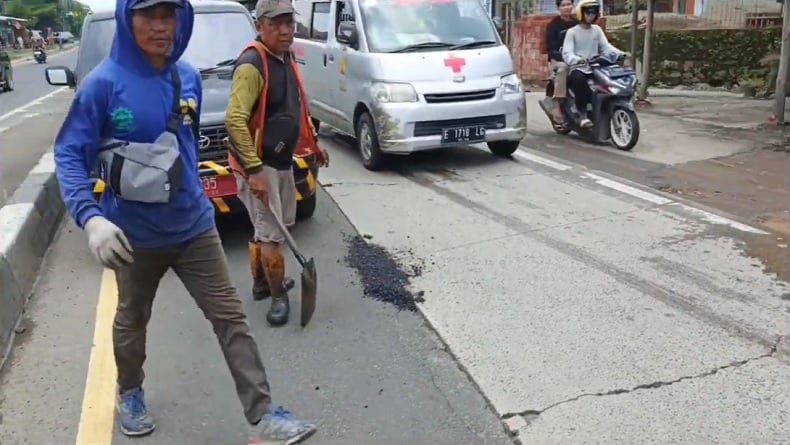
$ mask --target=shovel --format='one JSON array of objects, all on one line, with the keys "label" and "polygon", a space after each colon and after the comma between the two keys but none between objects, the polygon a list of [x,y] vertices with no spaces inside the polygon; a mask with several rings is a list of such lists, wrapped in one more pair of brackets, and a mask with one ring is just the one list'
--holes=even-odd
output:
[{"label": "shovel", "polygon": [[300,252],[294,240],[276,212],[271,212],[273,215],[289,247],[302,267],[301,280],[301,288],[302,292],[301,301],[301,310],[300,315],[301,326],[305,327],[311,319],[316,307],[317,285],[317,275],[313,257],[307,260],[304,255]]}]

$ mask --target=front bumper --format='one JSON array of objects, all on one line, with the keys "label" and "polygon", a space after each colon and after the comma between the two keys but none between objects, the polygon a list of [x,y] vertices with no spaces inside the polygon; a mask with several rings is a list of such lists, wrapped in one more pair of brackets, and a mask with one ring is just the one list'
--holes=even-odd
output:
[{"label": "front bumper", "polygon": [[395,154],[407,154],[419,151],[462,145],[467,143],[442,143],[442,130],[447,128],[482,125],[486,128],[485,140],[471,142],[473,143],[506,140],[521,140],[527,133],[526,124],[527,120],[526,101],[523,93],[504,95],[501,91],[497,91],[496,96],[489,100],[470,102],[436,103],[429,104],[421,101],[412,103],[390,103],[380,104],[371,111],[377,126],[380,147],[383,152]]},{"label": "front bumper", "polygon": [[[234,201],[238,201],[234,178],[233,188],[220,192],[214,192],[212,184],[217,182],[209,180],[220,177],[234,177],[231,169],[227,166],[227,162],[201,161],[199,165],[199,175],[203,183],[206,194],[212,202],[217,213],[226,214],[232,212]],[[317,179],[319,167],[314,155],[306,157],[294,157],[293,171],[296,188],[297,205],[301,202],[315,195],[317,187]],[[105,184],[101,179],[95,179],[93,191],[97,198],[104,192]]]}]

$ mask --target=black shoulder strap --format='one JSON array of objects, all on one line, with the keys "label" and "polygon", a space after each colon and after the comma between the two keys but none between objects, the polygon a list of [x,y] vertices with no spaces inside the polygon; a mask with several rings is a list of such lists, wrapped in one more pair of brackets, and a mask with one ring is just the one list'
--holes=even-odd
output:
[{"label": "black shoulder strap", "polygon": [[179,126],[181,119],[181,108],[180,104],[181,92],[181,80],[179,75],[177,66],[174,65],[171,70],[171,74],[173,89],[173,99],[170,116],[167,127],[167,130],[175,134],[178,133]]},{"label": "black shoulder strap", "polygon": [[[181,120],[181,106],[180,102],[181,96],[181,80],[179,75],[177,66],[173,65],[171,72],[171,75],[174,92],[171,113],[167,126],[167,130],[177,135]],[[192,119],[192,128],[193,134],[196,139],[199,137],[199,117],[190,111],[189,112]]]}]

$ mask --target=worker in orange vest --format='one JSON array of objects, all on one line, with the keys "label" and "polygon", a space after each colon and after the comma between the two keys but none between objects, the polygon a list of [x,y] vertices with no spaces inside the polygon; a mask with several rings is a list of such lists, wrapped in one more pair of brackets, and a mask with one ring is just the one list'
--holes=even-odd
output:
[{"label": "worker in orange vest", "polygon": [[[291,49],[295,27],[292,6],[288,0],[261,0],[256,8],[259,36],[247,46],[236,62],[229,104],[226,114],[226,125],[231,143],[229,163],[237,179],[239,197],[247,208],[255,233],[250,245],[250,258],[254,281],[252,294],[256,300],[273,297],[266,319],[273,326],[281,326],[287,323],[290,309],[288,292],[294,285],[293,280],[285,275],[282,245],[284,237],[272,214],[277,214],[286,226],[294,225],[296,213],[296,192],[292,167],[294,153],[318,155],[319,165],[328,165],[328,154],[317,147],[316,136],[307,107],[307,99]],[[262,270],[264,277],[257,276],[256,270]]]}]

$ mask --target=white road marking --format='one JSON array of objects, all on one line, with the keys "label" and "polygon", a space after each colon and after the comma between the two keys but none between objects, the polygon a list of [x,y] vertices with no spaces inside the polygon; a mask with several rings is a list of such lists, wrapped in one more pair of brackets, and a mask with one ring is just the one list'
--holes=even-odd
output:
[{"label": "white road marking", "polygon": [[556,170],[563,171],[571,170],[572,167],[537,155],[519,150],[514,153],[513,156],[523,160],[528,161],[534,162],[548,167]]},{"label": "white road marking", "polygon": [[647,192],[635,188],[622,183],[590,173],[586,173],[581,176],[594,180],[597,184],[646,201],[659,205],[665,205],[673,202],[672,200]]},{"label": "white road marking", "polygon": [[[693,207],[664,197],[659,195],[635,188],[620,182],[591,173],[584,173],[580,177],[591,179],[597,183],[597,184],[657,205],[670,205],[681,209],[689,213],[697,216],[709,223],[719,225],[725,225],[737,230],[749,233],[764,235],[768,235],[770,233],[759,229],[710,212]],[[519,150],[512,155],[523,160],[540,164],[556,170],[562,171],[573,170],[572,166],[561,163],[527,152]]]},{"label": "white road marking", "polygon": [[38,116],[40,113],[35,112],[33,113],[29,113],[24,115],[24,118],[30,118]]},{"label": "white road marking", "polygon": [[10,129],[8,128],[10,127],[0,127],[0,133],[2,133]]},{"label": "white road marking", "polygon": [[16,114],[24,112],[29,108],[35,105],[37,105],[63,91],[69,88],[67,87],[62,87],[55,90],[28,103],[10,111],[0,116],[0,122]]},{"label": "white road marking", "polygon": [[721,225],[725,225],[737,230],[749,233],[765,235],[770,233],[751,226],[681,203],[671,200],[655,194],[640,190],[622,183],[590,173],[585,173],[583,176],[594,180],[597,184],[643,200],[659,205],[668,205],[680,208],[687,212],[695,215],[712,224]]},{"label": "white road marking", "polygon": [[687,205],[678,202],[674,202],[670,205],[682,208],[684,210],[699,216],[706,221],[713,224],[726,225],[738,230],[745,232],[763,235],[768,235],[770,233],[736,221]]}]

